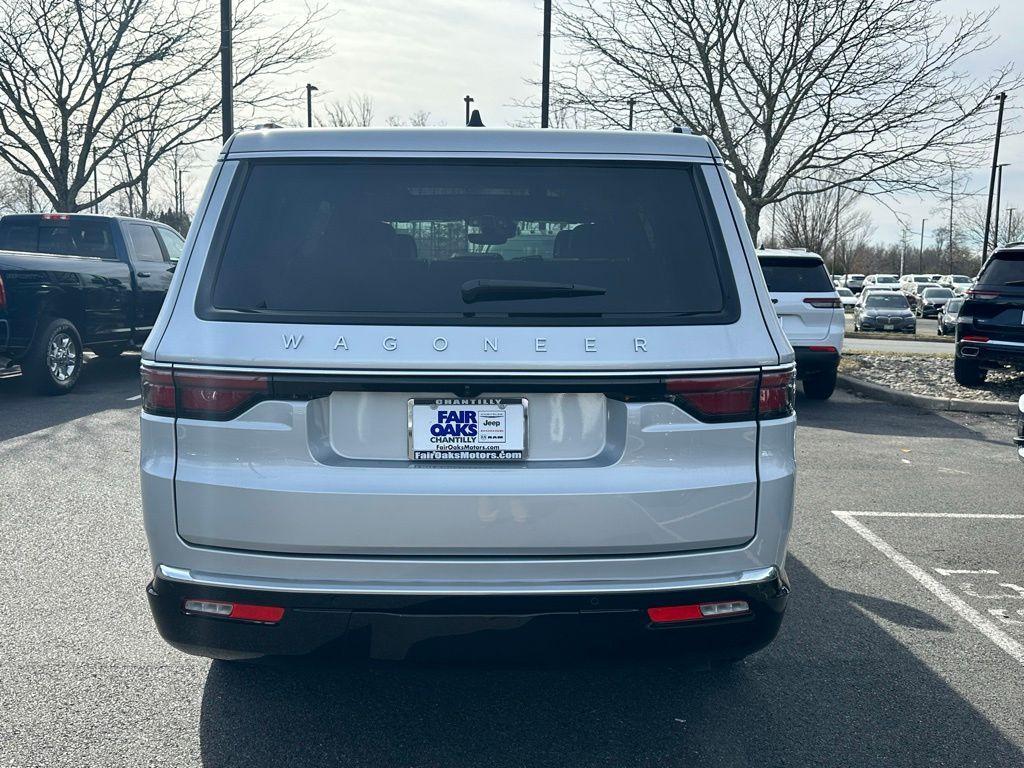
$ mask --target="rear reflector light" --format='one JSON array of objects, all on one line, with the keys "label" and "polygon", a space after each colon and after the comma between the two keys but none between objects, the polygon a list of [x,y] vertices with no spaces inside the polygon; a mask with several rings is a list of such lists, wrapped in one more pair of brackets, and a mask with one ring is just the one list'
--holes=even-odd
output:
[{"label": "rear reflector light", "polygon": [[963,335],[960,341],[980,343],[985,343],[989,341],[989,337],[978,335]]},{"label": "rear reflector light", "polygon": [[827,309],[828,308],[842,308],[842,302],[838,297],[832,298],[809,298],[804,298],[803,302],[815,308]]},{"label": "rear reflector light", "polygon": [[785,417],[792,414],[795,395],[795,371],[786,371],[761,374],[740,374],[672,379],[665,382],[667,393],[676,405],[702,421],[709,422],[726,422]]},{"label": "rear reflector light", "polygon": [[270,389],[269,379],[265,376],[219,373],[214,375],[197,372],[170,371],[143,366],[141,370],[143,408],[147,413],[184,418],[215,420],[229,420],[269,395]]},{"label": "rear reflector light", "polygon": [[184,612],[193,614],[264,623],[278,623],[284,615],[285,608],[274,606],[266,606],[194,599],[189,599],[184,602]]},{"label": "rear reflector light", "polygon": [[656,624],[672,623],[746,614],[750,612],[748,602],[740,600],[675,606],[655,607],[647,609],[649,619]]},{"label": "rear reflector light", "polygon": [[809,349],[810,351],[821,352],[833,353],[837,353],[837,349],[833,346],[810,346]]}]

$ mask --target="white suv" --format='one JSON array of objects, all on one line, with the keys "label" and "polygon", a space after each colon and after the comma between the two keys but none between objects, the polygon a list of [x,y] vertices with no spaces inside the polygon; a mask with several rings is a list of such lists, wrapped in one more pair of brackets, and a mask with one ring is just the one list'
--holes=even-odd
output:
[{"label": "white suv", "polygon": [[343,649],[386,659],[458,647],[479,629],[490,643],[513,636],[515,646],[553,631],[573,653],[594,646],[618,652],[627,640],[674,652],[694,648],[739,657],[769,642],[778,630],[789,591],[784,569],[794,490],[793,352],[777,321],[720,154],[707,140],[690,135],[460,128],[432,130],[266,130],[236,134],[226,145],[212,174],[160,317],[144,349],[141,471],[145,521],[154,570],[148,593],[156,624],[167,642],[187,652],[228,659]]},{"label": "white suv", "polygon": [[811,399],[828,399],[835,389],[837,374],[845,333],[845,315],[842,302],[831,282],[820,255],[806,251],[777,249],[758,250],[759,260],[776,310],[785,332],[795,351],[798,377],[802,380],[804,392]]}]

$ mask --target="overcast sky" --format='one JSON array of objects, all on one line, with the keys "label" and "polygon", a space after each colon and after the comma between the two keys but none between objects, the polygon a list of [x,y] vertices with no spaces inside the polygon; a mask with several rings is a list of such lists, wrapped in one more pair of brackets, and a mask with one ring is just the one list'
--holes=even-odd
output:
[{"label": "overcast sky", "polygon": [[[360,0],[328,0],[328,6],[335,14],[326,30],[335,52],[312,67],[308,74],[294,78],[296,91],[301,92],[307,80],[321,88],[314,98],[321,103],[356,92],[369,94],[374,99],[378,124],[391,114],[405,116],[417,110],[428,110],[432,120],[454,126],[463,123],[464,94],[473,95],[487,125],[501,125],[532,117],[513,103],[532,98],[536,89],[528,82],[540,78],[542,16],[538,0],[377,0],[371,4]],[[1024,66],[1024,15],[1021,11],[1022,0],[1007,0],[998,8],[993,29],[1000,37],[992,49],[971,64],[980,77],[1008,60]],[[1013,164],[1004,170],[1003,206],[1024,202],[1024,137],[1006,139],[1000,159]],[[896,205],[915,231],[923,218],[930,218],[926,230],[942,225],[941,201],[904,199]],[[901,226],[892,212],[872,204],[877,240],[899,240]],[[989,0],[946,0],[949,14],[986,10],[997,6]],[[275,0],[274,8],[283,15],[302,12],[302,0]],[[981,188],[987,184],[986,172],[980,168],[971,185]],[[304,105],[296,106],[295,122],[304,120]],[[1017,97],[1024,107],[1024,92]]]}]

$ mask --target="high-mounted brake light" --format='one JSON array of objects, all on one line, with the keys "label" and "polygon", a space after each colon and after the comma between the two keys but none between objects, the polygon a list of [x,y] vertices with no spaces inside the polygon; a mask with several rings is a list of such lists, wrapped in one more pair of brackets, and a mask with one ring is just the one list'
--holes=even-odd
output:
[{"label": "high-mounted brake light", "polygon": [[282,618],[285,611],[284,607],[246,604],[196,599],[189,599],[184,602],[183,608],[185,613],[269,624],[277,624]]},{"label": "high-mounted brake light", "polygon": [[838,297],[832,298],[820,298],[808,297],[803,300],[804,303],[816,308],[822,309],[833,308],[842,308],[842,302]]},{"label": "high-mounted brake light", "polygon": [[676,405],[702,421],[715,423],[786,417],[793,413],[795,394],[795,372],[789,371],[758,374],[736,374],[670,379],[664,383],[670,398]]},{"label": "high-mounted brake light", "polygon": [[43,214],[42,219],[47,220],[70,221],[70,216],[66,214],[60,214],[52,213],[50,214]]},{"label": "high-mounted brake light", "polygon": [[229,420],[266,397],[270,391],[269,379],[265,376],[223,373],[212,374],[190,371],[171,371],[143,366],[141,370],[143,408],[147,413],[184,418],[215,420]]}]

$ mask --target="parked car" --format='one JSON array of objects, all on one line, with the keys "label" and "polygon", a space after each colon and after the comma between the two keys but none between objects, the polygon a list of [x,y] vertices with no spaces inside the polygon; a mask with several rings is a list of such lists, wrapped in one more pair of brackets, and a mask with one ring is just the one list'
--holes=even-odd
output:
[{"label": "parked car", "polygon": [[803,384],[804,393],[811,399],[828,399],[833,393],[837,378],[837,371],[845,333],[845,316],[840,298],[831,284],[822,259],[819,255],[805,251],[776,249],[758,251],[759,261],[776,311],[786,335],[795,350],[797,375]]},{"label": "parked car", "polygon": [[983,266],[975,284],[967,293],[959,314],[956,331],[955,379],[963,386],[976,386],[984,381],[988,369],[1008,367],[1024,371],[1024,244],[1013,244],[995,252]]},{"label": "parked car", "polygon": [[917,313],[921,299],[921,294],[928,289],[937,289],[940,287],[936,283],[926,282],[912,282],[907,285],[903,292],[907,299],[910,306],[915,313]]},{"label": "parked car", "polygon": [[939,285],[949,288],[957,294],[962,295],[974,283],[973,279],[965,275],[945,275],[938,282]]},{"label": "parked car", "polygon": [[848,311],[852,311],[853,307],[858,303],[858,299],[849,288],[841,287],[836,288],[836,292],[840,299],[844,312]]},{"label": "parked car", "polygon": [[880,286],[866,286],[857,298],[857,304],[863,304],[867,297],[875,293],[889,293],[893,292],[893,288],[889,288]]},{"label": "parked car", "polygon": [[[168,300],[143,350],[141,449],[143,515],[155,574],[147,593],[157,627],[167,642],[190,653],[227,659],[300,654],[328,648],[368,649],[371,656],[398,659],[422,649],[413,640],[459,636],[535,638],[547,631],[574,654],[599,645],[619,651],[628,640],[671,653],[709,650],[735,659],[769,642],[778,630],[789,593],[784,566],[794,493],[794,354],[775,315],[749,239],[734,226],[738,202],[717,148],[694,134],[455,129],[261,130],[236,133],[220,153]],[[537,256],[508,256],[503,246],[526,233]]]},{"label": "parked car", "polygon": [[1024,463],[1024,395],[1022,395],[1018,401],[1018,412],[1016,436],[1014,440],[1017,447],[1018,456]]},{"label": "parked car", "polygon": [[901,276],[899,280],[899,289],[905,293],[911,291],[916,284],[936,284],[929,275],[923,275],[911,274]]},{"label": "parked car", "polygon": [[845,277],[844,287],[848,288],[856,294],[860,292],[864,285],[865,275],[861,274],[850,274]]},{"label": "parked car", "polygon": [[955,296],[954,292],[950,289],[945,287],[929,287],[923,289],[917,299],[915,306],[915,312],[919,318],[937,317],[947,302]]},{"label": "parked car", "polygon": [[947,302],[942,308],[937,319],[937,334],[942,335],[955,334],[957,319],[960,310],[964,300],[959,297],[954,297]]},{"label": "parked car", "polygon": [[838,288],[842,287],[845,288],[845,275],[832,275],[832,282],[834,287]]},{"label": "parked car", "polygon": [[916,320],[904,295],[898,292],[873,292],[854,310],[854,331],[879,331],[912,334],[916,333]]},{"label": "parked car", "polygon": [[132,345],[141,345],[152,327],[166,295],[175,263],[182,252],[183,240],[176,231],[158,222],[123,217],[76,214],[20,214],[0,218],[0,370],[18,365],[35,390],[44,394],[65,394],[75,386],[82,372],[85,348],[102,357],[116,356]]},{"label": "parked car", "polygon": [[897,289],[899,285],[899,281],[897,275],[887,274],[873,274],[867,276],[864,280],[862,290],[871,287],[885,288],[890,290]]}]

